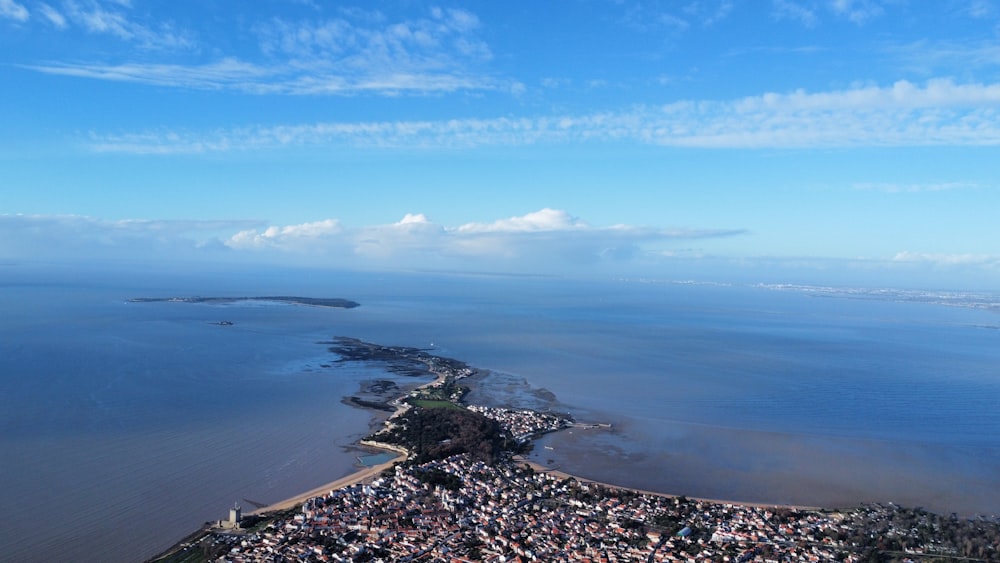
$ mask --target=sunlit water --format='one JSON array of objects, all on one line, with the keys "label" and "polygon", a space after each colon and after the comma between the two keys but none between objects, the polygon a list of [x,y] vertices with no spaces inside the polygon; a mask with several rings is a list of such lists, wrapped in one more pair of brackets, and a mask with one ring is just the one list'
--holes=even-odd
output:
[{"label": "sunlit water", "polygon": [[[63,271],[8,267],[0,281],[0,456],[1,508],[7,516],[0,539],[10,560],[141,560],[167,547],[205,521],[224,517],[231,503],[270,503],[353,472],[361,452],[351,447],[377,418],[340,402],[366,380],[395,377],[376,367],[337,364],[322,342],[338,334],[389,344],[425,347],[548,390],[580,420],[613,423],[613,430],[563,432],[543,439],[535,458],[585,476],[624,485],[703,497],[813,505],[887,501],[971,514],[1000,512],[1000,332],[995,312],[936,305],[836,298],[756,288],[512,278],[293,273],[170,276],[70,275]],[[227,305],[124,302],[131,297],[288,294],[355,299],[363,306],[348,310],[259,303]],[[489,400],[539,403],[515,385],[508,394],[484,385],[479,393]]]}]

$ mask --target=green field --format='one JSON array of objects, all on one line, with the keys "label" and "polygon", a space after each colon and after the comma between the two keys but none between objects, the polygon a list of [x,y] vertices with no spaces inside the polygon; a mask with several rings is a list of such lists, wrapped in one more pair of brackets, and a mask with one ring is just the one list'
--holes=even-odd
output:
[{"label": "green field", "polygon": [[449,401],[443,400],[413,399],[409,402],[415,406],[430,409],[437,409],[441,408],[459,410],[465,410],[461,406]]}]

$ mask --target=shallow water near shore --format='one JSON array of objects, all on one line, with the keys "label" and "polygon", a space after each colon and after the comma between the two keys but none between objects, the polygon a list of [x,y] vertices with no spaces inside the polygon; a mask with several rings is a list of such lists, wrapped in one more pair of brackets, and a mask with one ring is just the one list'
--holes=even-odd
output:
[{"label": "shallow water near shore", "polygon": [[[610,430],[576,430],[549,435],[538,443],[533,458],[584,476],[626,486],[701,497],[812,505],[888,501],[946,512],[993,514],[1000,512],[1000,410],[1000,330],[997,315],[989,310],[875,300],[832,298],[761,288],[453,276],[272,273],[249,276],[56,276],[47,271],[20,270],[4,277],[0,305],[0,400],[3,512],[18,515],[0,534],[11,560],[140,560],[164,549],[207,520],[222,518],[232,502],[268,504],[351,473],[365,452],[351,446],[385,415],[342,403],[373,379],[415,384],[376,365],[341,364],[321,343],[341,334],[384,344],[420,347],[499,373],[479,385],[471,398],[514,406],[569,411],[580,421],[613,423]],[[131,297],[270,295],[345,297],[363,304],[350,310],[271,304],[128,303]]]},{"label": "shallow water near shore", "polygon": [[358,460],[361,465],[365,467],[373,467],[391,461],[399,456],[399,453],[389,452],[384,452],[382,453],[378,453],[359,456]]}]

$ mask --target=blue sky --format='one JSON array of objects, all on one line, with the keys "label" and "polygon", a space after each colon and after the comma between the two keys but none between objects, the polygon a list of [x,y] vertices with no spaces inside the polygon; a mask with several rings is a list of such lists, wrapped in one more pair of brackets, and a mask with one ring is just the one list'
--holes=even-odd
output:
[{"label": "blue sky", "polygon": [[301,264],[357,269],[425,269],[689,278],[996,287],[1000,269],[1000,3],[983,0],[857,0],[469,2],[462,3],[289,1],[0,0],[0,259],[12,262],[91,260]]}]

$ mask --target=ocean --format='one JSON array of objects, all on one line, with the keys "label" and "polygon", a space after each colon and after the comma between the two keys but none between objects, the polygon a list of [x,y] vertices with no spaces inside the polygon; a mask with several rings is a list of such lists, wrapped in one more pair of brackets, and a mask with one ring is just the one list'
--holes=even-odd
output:
[{"label": "ocean", "polygon": [[[3,265],[0,280],[0,483],[0,507],[7,518],[0,530],[0,560],[140,561],[158,553],[207,521],[226,517],[231,505],[269,504],[355,471],[361,451],[354,446],[381,418],[341,402],[368,380],[405,380],[375,365],[340,364],[324,343],[336,336],[428,349],[496,373],[473,392],[481,401],[563,409],[581,421],[608,423],[612,428],[564,431],[540,440],[532,458],[582,476],[621,485],[699,497],[802,505],[847,506],[862,502],[888,502],[965,515],[1000,513],[1000,315],[992,296],[745,284],[723,285],[628,279],[583,280],[480,275],[342,273],[298,270],[186,271],[84,271],[53,266]],[[128,303],[134,297],[260,295],[342,297],[362,303],[353,310],[270,303]]]}]

